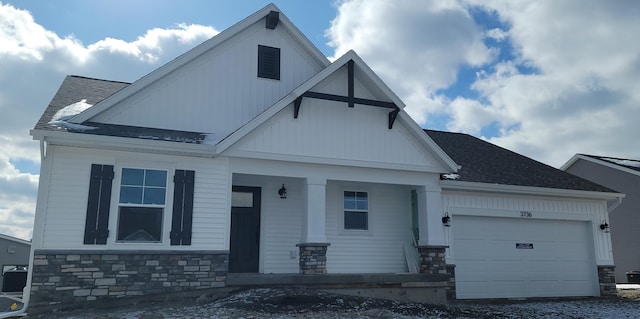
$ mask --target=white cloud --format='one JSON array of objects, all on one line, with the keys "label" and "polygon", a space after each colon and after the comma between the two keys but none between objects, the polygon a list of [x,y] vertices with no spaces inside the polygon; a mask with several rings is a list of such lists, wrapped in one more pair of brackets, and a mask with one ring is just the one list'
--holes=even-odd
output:
[{"label": "white cloud", "polygon": [[[605,155],[640,158],[640,150],[629,146],[635,144],[635,137],[640,135],[640,129],[636,122],[640,113],[640,96],[636,81],[640,76],[640,44],[636,36],[640,31],[637,17],[640,13],[640,3],[631,2],[574,0],[576,1],[553,1],[519,2],[510,1],[478,2],[488,10],[495,10],[506,25],[510,25],[509,38],[515,50],[516,59],[497,65],[473,84],[486,100],[482,108],[494,113],[494,118],[505,126],[518,125],[517,129],[504,131],[503,135],[489,139],[493,142],[558,167],[576,153],[592,153]],[[474,131],[476,125],[469,120],[449,124],[457,129]],[[520,66],[534,67],[535,74],[523,74],[517,71]]]},{"label": "white cloud", "polygon": [[66,75],[71,74],[122,81],[133,81],[218,33],[213,28],[205,26],[181,24],[171,29],[153,29],[131,42],[108,38],[86,46],[71,36],[63,38],[39,25],[28,11],[17,9],[10,5],[0,3],[0,77],[0,117],[2,121],[0,128],[0,178],[0,233],[30,239],[36,200],[37,175],[20,172],[9,160],[26,160],[39,163],[38,143],[32,141],[28,133],[35,124]]},{"label": "white cloud", "polygon": [[502,41],[508,37],[508,33],[503,30],[499,28],[494,28],[484,32],[484,36],[493,39],[497,41]]},{"label": "white cloud", "polygon": [[375,0],[355,0],[340,3],[337,15],[326,34],[330,37],[330,45],[335,48],[335,59],[350,49],[354,49],[408,105],[407,110],[417,121],[423,124],[428,120],[429,113],[442,111],[443,103],[442,97],[436,94],[436,90],[446,88],[455,82],[458,69],[463,65],[480,66],[488,62],[493,58],[494,52],[485,46],[482,40],[482,31],[477,27],[467,9],[457,1],[423,1],[401,0],[397,1]]}]

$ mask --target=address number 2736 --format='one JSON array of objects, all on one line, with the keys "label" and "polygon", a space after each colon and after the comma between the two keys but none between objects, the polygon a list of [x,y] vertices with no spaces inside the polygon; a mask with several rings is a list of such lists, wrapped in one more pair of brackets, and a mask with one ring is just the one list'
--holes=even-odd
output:
[{"label": "address number 2736", "polygon": [[520,213],[520,217],[527,218],[532,218],[533,216],[532,212],[526,211],[521,211]]}]

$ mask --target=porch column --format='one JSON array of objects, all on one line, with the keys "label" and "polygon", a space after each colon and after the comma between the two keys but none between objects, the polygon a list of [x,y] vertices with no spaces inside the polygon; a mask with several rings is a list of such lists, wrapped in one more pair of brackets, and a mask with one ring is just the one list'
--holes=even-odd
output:
[{"label": "porch column", "polygon": [[306,189],[306,199],[305,212],[303,216],[302,234],[301,243],[326,243],[326,179],[317,179],[307,178]]},{"label": "porch column", "polygon": [[299,273],[305,275],[311,275],[326,274],[326,252],[329,245],[326,241],[326,179],[320,178],[307,178],[306,182],[305,211],[303,215],[302,234],[301,243],[297,245],[299,249]]},{"label": "porch column", "polygon": [[419,246],[445,246],[445,239],[444,226],[442,222],[442,218],[444,215],[441,190],[439,189],[431,189],[423,186],[417,189],[418,208]]}]

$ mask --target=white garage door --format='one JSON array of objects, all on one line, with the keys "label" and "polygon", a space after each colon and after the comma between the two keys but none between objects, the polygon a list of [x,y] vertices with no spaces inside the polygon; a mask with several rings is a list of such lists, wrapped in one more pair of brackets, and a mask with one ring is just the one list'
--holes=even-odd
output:
[{"label": "white garage door", "polygon": [[461,216],[455,216],[451,228],[453,237],[452,252],[455,264],[457,298],[462,299],[572,296],[599,296],[597,274],[597,267],[594,260],[592,233],[588,222]]}]

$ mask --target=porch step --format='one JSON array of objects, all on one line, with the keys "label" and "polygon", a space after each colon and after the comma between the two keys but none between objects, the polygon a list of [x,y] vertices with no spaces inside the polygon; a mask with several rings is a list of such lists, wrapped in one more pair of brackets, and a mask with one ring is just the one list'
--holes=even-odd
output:
[{"label": "porch step", "polygon": [[259,274],[251,273],[235,274],[229,273],[226,279],[226,286],[245,286],[249,287],[272,286],[294,286],[317,287],[334,287],[338,286],[361,287],[439,287],[445,286],[449,279],[449,275],[413,274],[338,274],[314,275],[286,274]]}]

